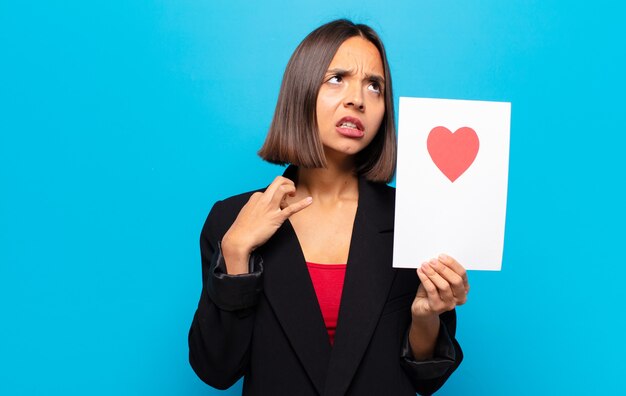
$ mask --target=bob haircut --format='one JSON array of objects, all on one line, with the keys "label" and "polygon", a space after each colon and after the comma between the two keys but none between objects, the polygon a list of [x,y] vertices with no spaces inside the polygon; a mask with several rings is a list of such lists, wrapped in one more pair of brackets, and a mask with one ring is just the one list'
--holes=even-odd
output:
[{"label": "bob haircut", "polygon": [[375,45],[382,59],[385,80],[384,95],[385,113],[379,129],[375,137],[369,145],[356,155],[356,173],[371,181],[388,183],[394,177],[396,162],[396,140],[393,97],[390,71],[383,43],[375,31],[367,25],[354,23],[344,18],[324,24],[310,33],[297,47],[286,66],[273,119],[266,139],[258,154],[266,161],[282,165],[291,164],[307,168],[322,168],[327,166],[323,146],[319,137],[316,109],[317,98],[324,76],[331,61],[341,44],[351,37],[360,36]]}]

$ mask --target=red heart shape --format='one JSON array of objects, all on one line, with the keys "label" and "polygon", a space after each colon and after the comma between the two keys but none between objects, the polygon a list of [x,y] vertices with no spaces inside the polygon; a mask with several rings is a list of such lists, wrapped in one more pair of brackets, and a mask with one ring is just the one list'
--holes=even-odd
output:
[{"label": "red heart shape", "polygon": [[427,139],[427,149],[432,159],[435,164],[445,176],[453,182],[459,177],[471,166],[477,155],[479,148],[479,140],[475,131],[469,127],[463,127],[458,129],[453,133],[445,127],[441,126],[437,126],[431,130]]}]

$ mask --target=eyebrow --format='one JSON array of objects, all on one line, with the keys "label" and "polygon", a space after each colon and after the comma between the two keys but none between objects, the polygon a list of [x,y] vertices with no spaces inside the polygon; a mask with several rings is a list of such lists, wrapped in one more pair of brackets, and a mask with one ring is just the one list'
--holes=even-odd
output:
[{"label": "eyebrow", "polygon": [[[327,70],[327,74],[331,74],[341,76],[350,75],[354,74],[353,70],[349,69],[333,68],[334,69],[329,69]],[[378,83],[378,84],[383,85],[385,84],[385,79],[381,76],[377,74],[366,74],[365,77],[367,80]]]}]

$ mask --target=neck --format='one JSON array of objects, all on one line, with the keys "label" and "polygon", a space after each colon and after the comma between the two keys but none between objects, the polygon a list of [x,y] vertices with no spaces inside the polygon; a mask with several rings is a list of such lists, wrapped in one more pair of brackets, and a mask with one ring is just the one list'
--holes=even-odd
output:
[{"label": "neck", "polygon": [[298,173],[298,189],[317,200],[332,199],[353,199],[358,198],[358,178],[354,172],[354,165],[351,157],[345,157],[341,160],[337,160],[331,156],[327,155],[327,168],[299,168]]}]

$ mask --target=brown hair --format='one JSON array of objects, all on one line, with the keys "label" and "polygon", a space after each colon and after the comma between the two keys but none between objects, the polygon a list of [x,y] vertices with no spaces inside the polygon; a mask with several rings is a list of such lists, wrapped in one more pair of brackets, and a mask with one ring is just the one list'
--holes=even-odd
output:
[{"label": "brown hair", "polygon": [[327,166],[322,144],[319,137],[316,115],[316,101],[323,78],[331,61],[341,44],[351,37],[360,36],[375,45],[379,52],[383,62],[385,83],[384,95],[385,113],[377,134],[367,147],[356,155],[356,173],[372,181],[389,182],[395,173],[396,157],[396,140],[393,97],[390,71],[383,43],[375,31],[367,25],[354,23],[348,20],[342,19],[324,24],[309,34],[298,46],[289,60],[283,78],[273,119],[266,139],[258,154],[266,161],[282,165],[289,163],[306,168],[321,168]]}]

